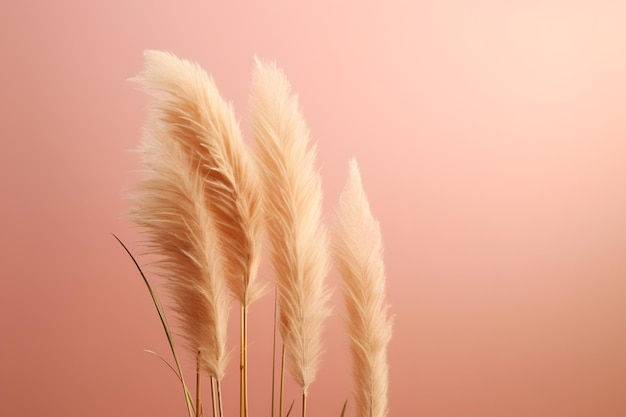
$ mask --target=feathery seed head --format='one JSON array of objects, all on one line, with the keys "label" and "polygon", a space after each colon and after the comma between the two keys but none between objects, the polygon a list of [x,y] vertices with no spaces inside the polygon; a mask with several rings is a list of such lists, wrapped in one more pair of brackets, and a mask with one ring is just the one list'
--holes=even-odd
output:
[{"label": "feathery seed head", "polygon": [[324,284],[329,262],[327,249],[328,243],[327,233],[321,219],[322,194],[320,176],[314,169],[315,149],[307,149],[309,136],[305,121],[298,107],[297,97],[291,94],[289,83],[283,73],[272,63],[263,63],[257,59],[252,82],[252,125],[266,198],[266,224],[271,247],[272,262],[276,276],[277,299],[280,312],[279,327],[286,348],[289,371],[305,392],[315,377],[322,353],[321,336],[324,320],[329,314],[327,303],[329,293]]},{"label": "feathery seed head", "polygon": [[344,298],[348,314],[346,322],[351,341],[350,346],[355,387],[354,391],[357,415],[376,417],[383,417],[387,415],[388,368],[386,354],[387,346],[391,337],[391,320],[387,318],[387,308],[385,304],[385,274],[382,256],[383,252],[379,226],[371,214],[368,201],[362,186],[360,175],[356,161],[351,159],[349,178],[340,198],[336,222],[332,236],[332,250],[334,262],[342,276],[344,284]]}]

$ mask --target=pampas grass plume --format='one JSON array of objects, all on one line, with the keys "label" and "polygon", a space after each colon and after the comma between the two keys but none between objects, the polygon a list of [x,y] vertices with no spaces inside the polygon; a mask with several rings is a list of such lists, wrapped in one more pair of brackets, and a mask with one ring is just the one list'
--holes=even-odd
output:
[{"label": "pampas grass plume", "polygon": [[387,308],[385,304],[385,275],[382,255],[383,251],[379,226],[372,216],[367,198],[363,190],[358,166],[355,160],[351,160],[348,181],[341,195],[338,211],[338,217],[332,235],[332,253],[334,262],[343,278],[344,288],[343,294],[347,311],[347,327],[351,342],[350,346],[354,381],[354,401],[356,409],[356,415],[366,417],[385,417],[387,413],[388,368],[386,352],[391,336],[392,322],[387,316]]},{"label": "pampas grass plume", "polygon": [[199,161],[189,156],[178,143],[167,135],[157,119],[153,119],[146,128],[144,140],[140,149],[149,176],[137,185],[138,194],[134,198],[134,205],[129,217],[144,230],[148,237],[147,252],[158,256],[156,264],[160,275],[166,279],[166,286],[175,302],[175,307],[189,351],[197,358],[199,366],[211,376],[219,380],[223,378],[227,362],[226,334],[230,303],[230,297],[224,274],[221,249],[215,238],[215,227],[211,214],[204,203],[205,197],[204,181],[199,172]]},{"label": "pampas grass plume", "polygon": [[240,380],[241,416],[248,417],[247,372],[247,325],[248,307],[263,291],[256,278],[260,260],[263,216],[261,188],[254,161],[245,145],[231,105],[223,100],[213,80],[198,65],[164,52],[149,50],[146,54],[146,69],[137,80],[155,99],[153,105],[154,130],[165,139],[175,140],[187,157],[198,161],[194,166],[203,181],[204,194],[201,202],[208,206],[214,226],[212,230],[219,242],[231,293],[241,304]]},{"label": "pampas grass plume", "polygon": [[305,396],[309,386],[315,379],[322,351],[321,335],[324,320],[330,313],[327,303],[329,295],[324,283],[329,263],[327,232],[321,221],[322,192],[319,174],[314,169],[315,149],[307,149],[309,137],[305,121],[298,107],[297,97],[290,92],[290,85],[282,71],[272,63],[263,63],[257,59],[252,82],[252,125],[266,195],[267,231],[271,245],[271,255],[276,279],[279,314],[278,325],[285,346],[288,371],[301,387]]},{"label": "pampas grass plume", "polygon": [[[263,228],[267,233],[276,285],[277,325],[283,341],[283,355],[289,372],[302,389],[302,417],[306,417],[307,392],[316,375],[321,360],[323,324],[330,313],[328,305],[330,294],[325,283],[330,261],[328,232],[322,221],[322,191],[320,175],[315,169],[316,146],[309,146],[309,132],[287,78],[275,64],[256,61],[251,88],[251,122],[257,153],[253,156],[245,145],[231,105],[223,100],[210,76],[197,65],[165,52],[147,51],[145,70],[135,79],[153,99],[140,150],[146,170],[146,178],[138,183],[129,217],[147,234],[146,251],[156,257],[155,265],[172,297],[186,346],[197,361],[197,366],[211,375],[214,415],[222,416],[220,382],[224,376],[227,360],[226,334],[231,299],[235,298],[241,304],[240,379],[240,417],[248,417],[247,358],[247,308],[264,290],[256,278],[260,259]],[[387,313],[382,245],[379,226],[371,214],[356,161],[351,160],[348,180],[340,199],[331,245],[332,258],[342,277],[353,372],[356,415],[363,417],[386,417],[388,380],[387,347],[391,337],[392,322]],[[179,368],[190,414],[201,415],[200,373],[197,374],[195,410]],[[162,317],[174,356],[178,364],[169,328]],[[280,410],[282,414],[283,380],[281,372]],[[161,316],[160,303],[153,297]]]},{"label": "pampas grass plume", "polygon": [[146,51],[146,69],[137,80],[155,99],[152,109],[158,128],[163,136],[175,138],[186,153],[199,161],[198,167],[199,173],[204,179],[205,201],[213,215],[217,233],[223,246],[232,295],[246,307],[262,293],[262,288],[255,279],[260,259],[263,215],[261,189],[253,159],[244,143],[232,106],[223,100],[212,78],[196,64],[179,58],[169,53],[158,51]]}]

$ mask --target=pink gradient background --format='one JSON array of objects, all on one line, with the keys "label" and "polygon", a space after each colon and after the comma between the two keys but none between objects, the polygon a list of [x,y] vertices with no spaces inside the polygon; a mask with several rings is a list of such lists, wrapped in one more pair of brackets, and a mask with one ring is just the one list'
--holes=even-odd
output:
[{"label": "pink gradient background", "polygon": [[[442,417],[496,416],[597,417],[626,416],[626,7],[617,2],[525,1],[307,2],[150,1],[55,1],[6,3],[0,16],[0,133],[2,140],[0,159],[0,416],[183,416],[185,411],[177,380],[164,365],[142,349],[154,349],[169,358],[165,338],[146,291],[134,267],[109,233],[114,231],[137,252],[139,235],[122,215],[128,207],[126,191],[138,177],[139,159],[127,150],[138,145],[148,99],[126,80],[142,70],[144,48],[166,49],[196,61],[213,74],[224,96],[233,101],[247,132],[248,85],[254,55],[276,60],[294,84],[316,142],[329,220],[346,176],[348,157],[357,156],[374,213],[380,221],[385,242],[389,300],[396,321],[390,351],[390,415]],[[350,391],[349,366],[336,291],[336,315],[328,324],[325,360],[311,394],[309,416],[336,416]],[[250,391],[253,416],[269,416],[269,392],[272,298],[267,297],[252,307]],[[237,415],[237,353],[225,382],[227,416]],[[298,395],[290,383],[288,398]]]}]

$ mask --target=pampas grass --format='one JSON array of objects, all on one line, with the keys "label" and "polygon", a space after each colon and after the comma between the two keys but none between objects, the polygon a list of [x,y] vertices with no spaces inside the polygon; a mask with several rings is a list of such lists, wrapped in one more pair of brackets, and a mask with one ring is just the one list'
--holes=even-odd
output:
[{"label": "pampas grass", "polygon": [[303,416],[306,409],[306,395],[309,386],[315,379],[322,351],[322,340],[321,336],[324,320],[329,314],[327,303],[329,292],[325,289],[324,280],[328,271],[327,232],[321,221],[321,183],[319,175],[314,168],[315,149],[308,149],[308,129],[298,107],[297,99],[290,91],[290,86],[285,76],[274,64],[257,61],[252,83],[252,125],[260,163],[266,197],[267,230],[271,246],[272,263],[275,271],[279,312],[279,328],[283,340],[290,374],[303,389]]},{"label": "pampas grass", "polygon": [[190,160],[177,143],[159,135],[160,129],[153,123],[148,129],[141,151],[151,176],[138,184],[137,188],[140,193],[135,199],[135,207],[130,214],[131,219],[146,231],[149,238],[148,251],[158,256],[158,273],[166,279],[167,286],[176,304],[176,309],[189,350],[198,355],[199,366],[211,376],[220,381],[224,375],[226,363],[226,323],[228,318],[230,299],[224,275],[221,251],[215,236],[215,227],[210,213],[203,202],[205,198],[203,180],[197,169],[197,161]]},{"label": "pampas grass", "polygon": [[248,413],[247,390],[247,318],[249,305],[263,292],[256,278],[260,259],[262,224],[261,190],[255,165],[244,144],[232,107],[222,99],[213,80],[198,65],[163,52],[149,50],[146,54],[146,71],[137,79],[155,99],[152,109],[161,136],[178,142],[182,151],[198,161],[197,166],[198,174],[203,178],[204,202],[211,213],[216,236],[220,239],[230,290],[241,306],[241,338],[240,356],[241,416],[246,417]]},{"label": "pampas grass", "polygon": [[206,203],[213,214],[215,225],[223,246],[229,274],[229,285],[234,296],[242,305],[249,306],[263,291],[256,278],[259,265],[263,214],[261,204],[262,198],[256,167],[243,140],[231,105],[223,100],[212,78],[196,64],[178,58],[171,54],[158,51],[146,51],[146,70],[136,80],[155,98],[152,109],[162,136],[176,140],[184,151],[199,161],[198,170],[204,181]]},{"label": "pampas grass", "polygon": [[349,178],[340,199],[337,222],[333,230],[332,251],[334,262],[343,278],[344,286],[343,292],[348,314],[347,319],[347,327],[351,342],[350,346],[354,381],[354,401],[357,415],[365,417],[383,417],[387,415],[388,368],[386,354],[387,345],[391,337],[391,320],[387,318],[387,308],[385,304],[385,275],[382,257],[383,252],[379,226],[372,216],[367,198],[364,192],[356,159],[350,162]]},{"label": "pampas grass", "polygon": [[[275,300],[274,335],[277,327],[282,339],[280,411],[278,417],[283,417],[283,388],[285,368],[302,390],[302,417],[306,417],[308,389],[315,379],[321,358],[323,324],[330,312],[325,278],[329,268],[328,233],[322,221],[322,188],[319,174],[315,169],[315,146],[309,146],[308,129],[285,75],[272,63],[256,62],[251,89],[251,118],[256,154],[252,155],[244,144],[232,107],[222,99],[212,79],[198,65],[163,52],[147,51],[146,69],[135,79],[152,98],[149,118],[140,149],[147,176],[137,185],[130,217],[146,233],[146,252],[157,256],[155,271],[163,277],[172,298],[184,341],[197,366],[195,405],[185,383],[171,332],[160,302],[135,259],[125,246],[147,285],[164,327],[177,366],[172,368],[182,383],[190,417],[202,415],[200,372],[210,375],[214,417],[223,417],[220,382],[224,376],[227,361],[226,330],[231,298],[237,300],[241,306],[240,339],[240,416],[248,417],[247,350],[248,307],[265,289],[256,278],[260,260],[262,232],[266,230],[275,277]],[[362,189],[356,163],[352,161],[350,179],[342,196],[332,246],[335,263],[343,275],[354,368],[356,409],[359,416],[384,417],[387,411],[387,378],[386,345],[390,338],[391,326],[384,305],[384,273],[380,235]],[[274,413],[274,380],[272,376],[272,417]],[[344,402],[341,417],[347,409]]]}]

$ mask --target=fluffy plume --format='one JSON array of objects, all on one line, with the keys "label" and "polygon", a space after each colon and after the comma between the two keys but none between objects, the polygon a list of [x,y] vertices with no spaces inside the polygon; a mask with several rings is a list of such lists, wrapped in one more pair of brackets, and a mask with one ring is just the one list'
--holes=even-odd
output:
[{"label": "fluffy plume", "polygon": [[314,381],[322,351],[321,336],[324,320],[329,314],[327,303],[329,294],[324,285],[329,263],[327,233],[321,222],[321,208],[322,194],[319,174],[314,169],[315,149],[307,150],[308,140],[308,130],[298,107],[297,97],[290,94],[290,86],[285,76],[274,64],[257,61],[252,84],[252,123],[266,196],[267,230],[271,245],[272,262],[276,276],[279,312],[279,327],[285,346],[289,372],[306,394],[308,386]]},{"label": "fluffy plume", "polygon": [[356,160],[351,160],[349,178],[341,197],[338,210],[338,219],[332,233],[332,253],[334,261],[343,278],[345,303],[347,308],[347,326],[351,341],[350,346],[355,387],[356,416],[383,417],[387,415],[388,370],[386,349],[391,336],[392,321],[387,317],[387,308],[385,304],[385,275],[382,255],[383,251],[379,226],[372,216],[367,199],[363,189]]},{"label": "fluffy plume", "polygon": [[157,255],[158,273],[166,279],[166,284],[175,301],[175,310],[178,316],[188,348],[198,359],[200,367],[219,381],[223,377],[227,362],[226,339],[230,297],[224,274],[220,247],[215,238],[215,227],[212,217],[205,204],[205,191],[204,180],[199,170],[200,162],[183,151],[177,142],[170,139],[165,131],[161,129],[158,118],[150,121],[140,150],[148,170],[149,177],[137,184],[138,194],[134,199],[134,207],[130,214],[131,219],[145,230],[148,236],[148,252]]},{"label": "fluffy plume", "polygon": [[160,136],[178,141],[183,152],[191,158],[198,160],[198,173],[204,180],[204,192],[205,200],[212,214],[223,249],[232,295],[247,307],[262,291],[256,279],[260,257],[262,214],[260,185],[253,160],[242,140],[242,136],[231,105],[223,101],[212,78],[196,64],[178,58],[172,54],[156,51],[149,51],[145,54],[147,63],[145,71],[136,79],[155,99],[151,109],[155,117],[155,128]]}]

